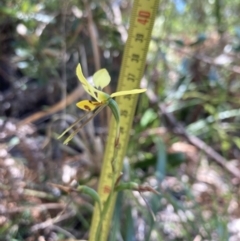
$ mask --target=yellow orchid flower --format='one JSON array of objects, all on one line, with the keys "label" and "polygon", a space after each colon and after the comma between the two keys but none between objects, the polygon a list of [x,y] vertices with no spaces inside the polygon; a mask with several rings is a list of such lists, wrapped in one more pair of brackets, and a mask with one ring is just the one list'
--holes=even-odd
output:
[{"label": "yellow orchid flower", "polygon": [[[109,84],[111,79],[106,69],[101,69],[96,72],[93,76],[93,80],[94,86],[93,86],[87,81],[82,72],[81,64],[78,64],[76,70],[76,74],[79,80],[82,84],[85,91],[93,97],[96,101],[89,100],[85,100],[81,101],[76,104],[78,108],[82,109],[89,112],[96,110],[93,116],[91,117],[85,122],[65,140],[64,144],[67,144],[79,130],[81,128],[97,114],[106,106],[109,106],[114,116],[117,123],[117,133],[116,140],[118,140],[119,134],[119,130],[120,114],[118,106],[115,100],[112,99],[113,97],[133,94],[137,94],[142,93],[146,91],[146,89],[136,89],[116,92],[109,95],[101,90]],[[86,116],[82,116],[84,117],[79,119],[63,132],[59,137],[60,138],[69,130],[84,118]]]},{"label": "yellow orchid flower", "polygon": [[98,107],[105,104],[109,104],[108,102],[112,100],[113,97],[126,95],[142,93],[146,91],[146,89],[137,89],[125,91],[121,91],[113,93],[110,95],[103,92],[98,89],[102,89],[101,90],[105,87],[110,83],[110,77],[107,70],[105,69],[101,69],[96,72],[93,76],[93,82],[95,86],[95,88],[86,80],[82,72],[81,66],[79,63],[76,69],[76,73],[78,78],[82,84],[85,91],[89,93],[96,101],[86,100],[81,101],[76,104],[79,108],[84,110],[87,111],[92,111]]}]

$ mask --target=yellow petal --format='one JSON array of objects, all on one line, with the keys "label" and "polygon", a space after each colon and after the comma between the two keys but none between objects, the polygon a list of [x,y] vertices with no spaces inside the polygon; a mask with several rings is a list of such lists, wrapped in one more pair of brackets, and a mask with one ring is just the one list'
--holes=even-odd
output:
[{"label": "yellow petal", "polygon": [[96,88],[100,88],[102,89],[107,86],[110,82],[111,79],[107,70],[105,69],[101,69],[97,71],[93,76],[93,81]]},{"label": "yellow petal", "polygon": [[88,100],[85,100],[81,101],[77,103],[76,104],[77,107],[86,111],[92,111],[101,105],[102,105],[102,103],[94,101]]},{"label": "yellow petal", "polygon": [[146,89],[132,89],[134,90],[121,91],[113,93],[109,96],[113,97],[126,95],[137,94],[142,93],[146,91]]},{"label": "yellow petal", "polygon": [[100,101],[99,94],[100,96],[102,92],[96,89],[87,81],[82,72],[81,66],[82,65],[78,64],[76,69],[76,73],[78,78],[82,84],[84,89],[86,89],[84,90],[94,98],[99,101]]}]

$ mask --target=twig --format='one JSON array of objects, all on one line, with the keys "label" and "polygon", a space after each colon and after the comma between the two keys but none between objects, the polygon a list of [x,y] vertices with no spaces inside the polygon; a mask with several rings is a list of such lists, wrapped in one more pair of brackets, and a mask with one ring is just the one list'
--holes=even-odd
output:
[{"label": "twig", "polygon": [[160,103],[159,108],[164,116],[166,117],[173,128],[173,132],[177,134],[182,135],[187,141],[195,146],[199,149],[203,151],[210,157],[223,167],[240,181],[240,171],[237,169],[229,165],[227,165],[228,161],[222,156],[212,148],[196,136],[193,136],[187,133],[183,126],[179,123],[177,121],[174,116],[166,111],[166,106]]},{"label": "twig", "polygon": [[78,100],[80,96],[83,95],[84,91],[81,85],[79,85],[75,90],[64,99],[60,101],[45,111],[40,111],[24,119],[18,123],[18,127],[22,126],[23,125],[35,122],[40,119],[53,114],[62,110],[67,106]]},{"label": "twig", "polygon": [[53,200],[55,200],[59,198],[51,194],[41,191],[30,189],[25,189],[27,188],[23,189],[23,195],[36,197],[44,199]]},{"label": "twig", "polygon": [[100,69],[101,65],[100,61],[100,57],[98,43],[97,29],[95,24],[93,20],[92,13],[89,1],[84,1],[87,12],[88,28],[89,33],[91,42],[92,43],[93,53],[94,58],[95,70],[96,70]]},{"label": "twig", "polygon": [[207,64],[216,66],[217,67],[222,67],[230,71],[235,73],[240,74],[240,67],[236,65],[224,65],[219,63],[213,58],[206,56],[207,55],[197,54],[195,53],[194,55],[187,52],[179,48],[175,48],[173,49],[180,53],[196,59]]},{"label": "twig", "polygon": [[44,229],[50,226],[51,226],[55,223],[57,223],[67,219],[71,217],[75,216],[76,213],[73,210],[68,213],[64,214],[60,216],[59,215],[52,219],[49,219],[41,223],[33,225],[30,230],[32,231],[30,232],[35,232],[40,229]]},{"label": "twig", "polygon": [[[93,49],[93,53],[95,68],[96,71],[100,69],[101,67],[101,61],[99,48],[98,43],[98,34],[96,25],[94,22],[92,14],[91,6],[89,1],[84,1],[87,12],[88,28],[89,33],[92,46]],[[106,119],[108,123],[110,119],[110,112],[108,108],[106,110],[101,113],[100,112],[101,122],[102,125],[106,124]],[[108,86],[105,87],[106,91],[106,92],[110,93],[110,87]],[[104,113],[106,113],[106,117],[105,115]]]},{"label": "twig", "polygon": [[62,233],[67,237],[71,238],[75,238],[75,236],[71,234],[71,233],[64,229],[56,225],[52,225],[50,228],[53,230],[55,230]]},{"label": "twig", "polygon": [[42,204],[35,206],[25,206],[19,207],[8,209],[3,210],[5,209],[0,210],[0,214],[4,215],[5,214],[6,214],[22,213],[26,211],[27,210],[34,210],[38,209],[43,211],[47,210],[62,209],[65,207],[65,204],[57,203],[45,203],[47,204]]},{"label": "twig", "polygon": [[[190,143],[195,146],[200,150],[201,150],[216,162],[224,168],[232,175],[237,179],[235,183],[240,183],[240,171],[232,166],[228,165],[228,161],[211,147],[208,145],[203,141],[197,137],[192,135],[188,134],[184,127],[175,119],[174,115],[168,112],[167,111],[166,106],[163,104],[159,104],[158,106],[161,113],[166,117],[168,121],[171,126],[171,128],[169,128],[169,131],[182,136]],[[155,94],[150,90],[149,91],[148,89],[147,94],[150,100],[153,104],[157,102],[157,98]]]}]

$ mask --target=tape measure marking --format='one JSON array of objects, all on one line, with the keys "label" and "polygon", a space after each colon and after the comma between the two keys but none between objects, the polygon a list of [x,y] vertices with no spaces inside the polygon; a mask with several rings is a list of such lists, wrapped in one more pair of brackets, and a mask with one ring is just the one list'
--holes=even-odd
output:
[{"label": "tape measure marking", "polygon": [[[138,88],[144,71],[145,63],[153,25],[158,4],[158,0],[135,0],[134,3],[131,16],[128,38],[125,48],[122,62],[119,80],[117,89],[118,91]],[[102,169],[98,191],[103,206],[107,200],[113,187],[112,179],[113,175],[119,174],[121,172],[123,159],[125,154],[130,133],[137,100],[137,96],[133,95],[126,95],[128,96],[117,97],[116,100],[120,109],[120,135],[118,149],[114,150],[116,128],[116,124],[114,118],[111,119],[108,138],[104,156]],[[90,233],[89,241],[106,241],[109,233],[111,220],[116,198],[115,192],[110,202],[108,210],[105,216],[105,220],[102,220],[102,229],[99,237],[95,237],[100,219],[99,215],[100,213],[98,206],[96,204],[94,211]],[[112,168],[111,163],[114,157],[116,160],[116,173],[112,173]]]}]

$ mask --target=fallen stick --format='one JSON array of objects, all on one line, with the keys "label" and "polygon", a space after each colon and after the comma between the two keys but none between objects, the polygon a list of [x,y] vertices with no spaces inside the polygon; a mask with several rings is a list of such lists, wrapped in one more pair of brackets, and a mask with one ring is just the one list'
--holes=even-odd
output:
[{"label": "fallen stick", "polygon": [[174,133],[183,136],[187,141],[201,150],[220,165],[224,168],[237,179],[237,184],[240,180],[240,171],[236,168],[232,166],[228,165],[228,160],[226,159],[217,152],[203,141],[197,137],[192,135],[188,134],[184,128],[180,123],[178,123],[174,116],[170,113],[167,112],[166,109],[165,105],[161,104],[159,104],[159,108],[162,114],[166,117],[173,129],[171,129]]},{"label": "fallen stick", "polygon": [[[183,137],[190,143],[195,146],[209,156],[213,160],[228,171],[228,172],[236,178],[236,180],[234,180],[234,184],[238,184],[240,181],[240,170],[228,164],[228,160],[222,156],[211,147],[199,138],[195,136],[189,134],[181,124],[175,119],[174,115],[168,112],[167,113],[166,106],[163,104],[158,104],[159,109],[161,114],[162,114],[166,117],[168,121],[172,128],[168,128],[169,131],[174,133]],[[151,103],[156,104],[160,102],[155,94],[152,90],[148,90],[147,92],[147,96],[148,96]]]},{"label": "fallen stick", "polygon": [[66,107],[79,99],[79,97],[83,95],[84,91],[81,85],[78,85],[78,87],[64,99],[60,101],[54,105],[49,108],[48,110],[44,111],[40,111],[31,115],[26,118],[22,120],[18,123],[18,127],[24,125],[29,124],[35,122],[40,119],[53,114],[62,110],[66,108]]}]

